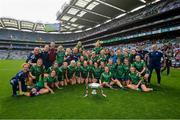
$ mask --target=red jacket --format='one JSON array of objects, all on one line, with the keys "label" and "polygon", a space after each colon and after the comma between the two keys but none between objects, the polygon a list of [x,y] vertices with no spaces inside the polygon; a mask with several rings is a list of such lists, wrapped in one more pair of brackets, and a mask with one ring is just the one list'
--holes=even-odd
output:
[{"label": "red jacket", "polygon": [[51,62],[52,64],[56,59],[56,49],[52,48],[54,49],[50,49],[49,52],[49,59]]}]

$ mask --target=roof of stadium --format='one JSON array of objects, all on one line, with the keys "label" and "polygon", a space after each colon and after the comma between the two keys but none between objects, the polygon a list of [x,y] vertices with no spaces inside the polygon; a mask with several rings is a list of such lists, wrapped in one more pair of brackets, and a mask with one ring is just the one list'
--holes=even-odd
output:
[{"label": "roof of stadium", "polygon": [[[149,4],[160,1],[161,0],[71,0],[70,3],[64,3],[64,4],[57,13],[57,20],[61,21],[61,31],[59,32],[79,32],[86,31],[91,29],[102,25],[103,24],[110,22],[115,19],[117,19],[131,12],[137,11],[138,10],[144,7]],[[8,18],[0,18],[0,28],[14,28],[20,30],[26,30],[40,32],[45,32],[45,25],[42,23],[36,23],[28,21],[22,21],[14,19]]]}]

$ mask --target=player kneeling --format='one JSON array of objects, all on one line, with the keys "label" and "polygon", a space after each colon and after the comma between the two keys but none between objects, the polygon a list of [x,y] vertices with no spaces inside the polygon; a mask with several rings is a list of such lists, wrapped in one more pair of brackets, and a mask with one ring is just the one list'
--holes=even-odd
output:
[{"label": "player kneeling", "polygon": [[75,71],[76,69],[76,63],[73,59],[70,63],[70,64],[67,69],[67,74],[69,82],[70,80],[71,85],[77,84],[76,83]]},{"label": "player kneeling", "polygon": [[81,68],[81,83],[84,83],[85,81],[86,86],[88,84],[89,80],[89,67],[87,61],[85,61],[84,60],[83,65]]},{"label": "player kneeling", "polygon": [[22,65],[23,69],[17,73],[15,77],[13,77],[10,81],[11,86],[12,84],[13,95],[11,96],[17,96],[17,91],[19,91],[19,95],[23,95],[25,91],[26,92],[27,91],[26,80],[28,79],[29,71],[29,64],[27,63],[25,63]]},{"label": "player kneeling", "polygon": [[140,87],[142,90],[142,91],[147,92],[154,90],[151,88],[147,88],[141,79],[139,75],[136,71],[135,67],[131,67],[130,70],[129,76],[131,80],[131,83],[128,84],[127,87],[134,90],[139,90]]},{"label": "player kneeling", "polygon": [[78,61],[75,69],[76,82],[79,84],[81,84],[81,63],[79,62]]}]

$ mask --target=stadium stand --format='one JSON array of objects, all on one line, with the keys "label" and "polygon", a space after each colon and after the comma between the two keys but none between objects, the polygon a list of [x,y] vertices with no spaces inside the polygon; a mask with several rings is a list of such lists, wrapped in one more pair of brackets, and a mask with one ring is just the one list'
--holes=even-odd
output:
[{"label": "stadium stand", "polygon": [[0,50],[1,54],[0,53],[0,58],[1,60],[6,59],[26,59],[28,54],[30,53],[30,51],[26,51],[14,50]]},{"label": "stadium stand", "polygon": [[[145,41],[146,43],[148,42],[157,41],[161,39],[163,43],[168,43],[163,40],[175,40],[178,44],[179,36],[180,25],[179,21],[180,17],[178,12],[180,8],[180,4],[179,0],[164,0],[159,1],[147,0],[143,1],[139,0],[128,0],[122,4],[126,7],[124,7],[120,4],[115,5],[118,2],[123,2],[118,0],[106,1],[96,0],[94,1],[88,0],[83,3],[82,4],[82,0],[72,0],[69,4],[65,4],[60,11],[57,12],[57,20],[61,20],[61,31],[54,33],[44,31],[44,25],[41,23],[35,23],[27,21],[20,21],[15,19],[7,18],[0,18],[0,49],[9,51],[10,50],[26,50],[31,51],[35,46],[42,47],[52,41],[54,41],[57,45],[62,44],[65,48],[69,47],[71,48],[76,45],[78,41],[81,41],[85,48],[92,48],[97,40],[103,41],[103,46],[125,46],[131,48],[135,42]],[[104,13],[103,10],[109,11]],[[147,50],[149,45],[147,43]],[[7,57],[7,53],[5,51]]]}]

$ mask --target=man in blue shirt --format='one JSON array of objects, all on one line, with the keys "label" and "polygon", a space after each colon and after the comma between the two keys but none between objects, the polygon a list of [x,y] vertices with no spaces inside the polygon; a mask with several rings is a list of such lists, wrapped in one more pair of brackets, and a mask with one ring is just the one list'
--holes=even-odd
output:
[{"label": "man in blue shirt", "polygon": [[39,48],[37,47],[35,47],[33,52],[30,53],[27,58],[26,63],[32,64],[31,65],[36,63],[39,58],[41,58],[41,54],[39,52]]},{"label": "man in blue shirt", "polygon": [[151,51],[148,55],[149,61],[147,62],[149,62],[148,66],[150,73],[148,81],[149,84],[150,82],[153,69],[155,69],[157,75],[158,85],[159,86],[160,86],[161,76],[160,69],[161,71],[161,58],[163,58],[163,55],[161,51],[160,53],[157,49],[157,45],[155,44],[153,45],[152,46],[152,53]]},{"label": "man in blue shirt", "polygon": [[23,63],[23,70],[19,71],[10,81],[11,86],[12,84],[13,96],[17,96],[17,91],[19,91],[19,94],[22,95],[24,91],[25,93],[27,90],[26,81],[28,77],[29,71],[29,64],[25,63],[24,65]]},{"label": "man in blue shirt", "polygon": [[110,55],[109,59],[110,59],[114,62],[112,63],[116,63],[117,59],[117,55],[113,52],[115,51],[113,50],[110,51]]},{"label": "man in blue shirt", "polygon": [[73,51],[71,58],[72,56],[72,60],[75,60],[76,63],[79,59],[80,58],[80,54],[77,47],[75,47],[74,46]]}]

